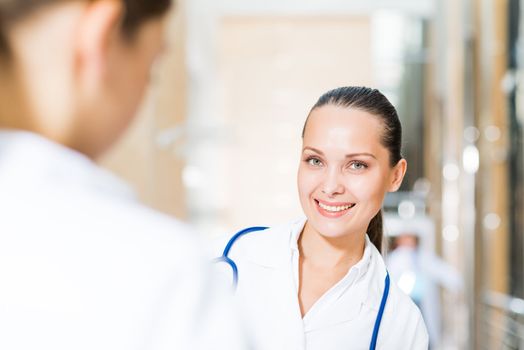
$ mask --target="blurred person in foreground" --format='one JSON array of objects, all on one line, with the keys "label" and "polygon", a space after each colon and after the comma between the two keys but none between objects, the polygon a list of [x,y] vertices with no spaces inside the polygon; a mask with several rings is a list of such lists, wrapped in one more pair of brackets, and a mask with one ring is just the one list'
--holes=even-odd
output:
[{"label": "blurred person in foreground", "polygon": [[198,241],[182,224],[140,205],[125,186],[110,174],[96,166],[93,160],[107,149],[128,124],[136,111],[148,81],[150,67],[163,45],[163,18],[170,5],[169,0],[86,0],[70,1],[48,0],[0,0],[0,349],[104,350],[137,349],[243,349],[226,296],[214,291]]}]

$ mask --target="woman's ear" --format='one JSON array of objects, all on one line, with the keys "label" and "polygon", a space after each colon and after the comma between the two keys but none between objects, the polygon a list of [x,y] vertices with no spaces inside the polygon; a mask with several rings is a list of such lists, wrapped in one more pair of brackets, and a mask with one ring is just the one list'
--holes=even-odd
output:
[{"label": "woman's ear", "polygon": [[87,84],[87,87],[96,88],[96,85],[102,80],[106,73],[108,62],[109,51],[114,42],[114,36],[120,28],[121,20],[124,8],[122,2],[117,0],[98,0],[87,3],[84,9],[84,12],[78,24],[77,38],[75,49],[75,65],[76,77],[81,80],[82,85]]},{"label": "woman's ear", "polygon": [[402,158],[393,168],[390,177],[388,192],[394,192],[398,190],[402,183],[405,174],[407,169],[407,162],[406,160]]}]

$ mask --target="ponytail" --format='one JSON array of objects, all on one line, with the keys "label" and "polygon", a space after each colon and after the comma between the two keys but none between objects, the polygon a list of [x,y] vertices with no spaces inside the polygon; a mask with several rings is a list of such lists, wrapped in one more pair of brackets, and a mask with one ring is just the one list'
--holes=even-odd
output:
[{"label": "ponytail", "polygon": [[367,233],[372,243],[373,243],[380,253],[382,253],[383,228],[382,212],[380,210],[371,220],[368,226]]}]

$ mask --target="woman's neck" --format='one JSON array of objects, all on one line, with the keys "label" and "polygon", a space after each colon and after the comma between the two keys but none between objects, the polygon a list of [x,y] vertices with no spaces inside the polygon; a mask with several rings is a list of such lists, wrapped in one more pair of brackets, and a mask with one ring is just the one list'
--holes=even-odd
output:
[{"label": "woman's neck", "polygon": [[16,78],[16,74],[13,67],[9,67],[2,61],[0,61],[0,128],[19,129],[30,129],[30,124],[31,124],[28,111],[28,105],[24,98],[23,90],[20,81]]},{"label": "woman's neck", "polygon": [[317,266],[323,266],[327,268],[346,266],[348,269],[359,261],[363,256],[365,245],[365,233],[359,234],[349,234],[339,237],[327,237],[317,232],[307,221],[298,241],[299,250],[302,259],[307,260]]},{"label": "woman's neck", "polygon": [[302,318],[320,298],[346,275],[350,268],[354,265],[362,258],[365,244],[365,234],[349,234],[342,237],[326,237],[317,232],[307,221],[298,242],[298,246],[300,251],[299,268],[299,284],[298,297]]},{"label": "woman's neck", "polygon": [[67,145],[71,138],[68,132],[69,125],[68,120],[62,120],[51,113],[44,113],[42,109],[39,109],[34,100],[31,96],[25,80],[20,77],[23,76],[14,64],[10,66],[0,63],[0,129],[24,130],[35,133],[61,144]]}]

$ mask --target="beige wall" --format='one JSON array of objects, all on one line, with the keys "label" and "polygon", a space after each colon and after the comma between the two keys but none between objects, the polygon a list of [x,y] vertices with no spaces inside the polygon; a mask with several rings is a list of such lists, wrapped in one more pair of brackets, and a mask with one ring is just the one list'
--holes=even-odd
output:
[{"label": "beige wall", "polygon": [[168,47],[167,52],[154,68],[152,76],[152,82],[141,109],[137,117],[127,132],[118,142],[112,150],[101,159],[100,163],[124,179],[135,188],[139,197],[147,204],[162,211],[181,217],[186,215],[184,190],[181,179],[183,160],[177,156],[172,147],[163,148],[158,145],[157,140],[159,133],[163,130],[183,122],[185,116],[186,100],[186,77],[184,57],[185,53],[184,33],[183,2],[178,1],[176,11],[170,15],[168,26]]},{"label": "beige wall", "polygon": [[223,226],[237,228],[258,224],[268,225],[291,220],[301,214],[295,182],[300,152],[300,136],[303,123],[310,108],[322,93],[338,86],[358,84],[372,85],[371,35],[370,20],[367,16],[286,17],[256,16],[222,18],[219,26],[218,41],[219,112],[225,123],[231,127],[231,139],[222,154],[224,164],[219,173],[227,200]]}]

